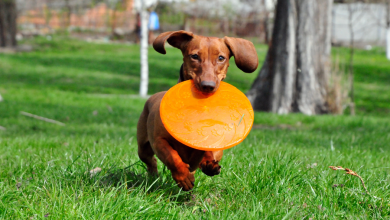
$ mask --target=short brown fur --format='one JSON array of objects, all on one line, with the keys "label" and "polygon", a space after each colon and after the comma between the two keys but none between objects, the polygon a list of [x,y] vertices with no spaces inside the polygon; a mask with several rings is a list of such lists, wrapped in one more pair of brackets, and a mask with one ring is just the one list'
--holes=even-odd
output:
[{"label": "short brown fur", "polygon": [[[243,39],[226,37],[222,38],[206,37],[195,35],[193,33],[184,31],[176,31],[161,33],[156,39],[153,44],[154,49],[158,52],[164,54],[166,53],[164,45],[167,40],[170,45],[181,50],[183,55],[183,69],[181,79],[178,81],[192,79],[197,89],[205,93],[212,93],[217,90],[222,80],[225,79],[229,65],[229,59],[234,55],[236,65],[243,71],[248,73],[255,71],[258,65],[258,59],[256,51],[252,43]],[[162,97],[164,96],[165,92],[160,92],[150,97],[147,101],[138,123],[137,128],[138,153],[140,158],[147,166],[149,173],[158,175],[157,162],[154,156],[155,155],[164,163],[171,172],[173,178],[179,186],[186,191],[191,190],[194,186],[194,173],[198,167],[207,175],[212,176],[219,174],[221,167],[218,162],[222,159],[223,151],[202,151],[191,148],[181,143],[172,137],[167,131],[162,123],[159,110]]]}]

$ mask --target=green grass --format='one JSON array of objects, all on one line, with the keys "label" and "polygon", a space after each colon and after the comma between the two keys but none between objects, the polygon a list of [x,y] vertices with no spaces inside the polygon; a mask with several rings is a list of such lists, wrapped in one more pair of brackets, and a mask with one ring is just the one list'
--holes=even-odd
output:
[{"label": "green grass", "polygon": [[[144,166],[139,162],[135,137],[137,120],[146,100],[127,95],[138,93],[139,75],[139,47],[134,45],[92,44],[56,37],[51,42],[41,38],[30,41],[37,47],[35,52],[0,56],[0,93],[4,99],[0,104],[0,125],[8,130],[0,130],[0,219],[123,219],[300,219],[390,219],[390,119],[386,117],[390,109],[390,63],[384,59],[384,50],[357,51],[355,64],[357,117],[328,115],[312,117],[296,114],[282,116],[266,113],[256,113],[254,129],[242,144],[225,151],[221,175],[209,177],[200,172],[196,173],[196,186],[191,193],[182,192],[175,185],[168,171],[159,163],[160,178],[148,177]],[[150,94],[167,89],[176,83],[182,58],[179,50],[168,48],[168,53],[164,56],[150,50]],[[246,74],[239,71],[232,62],[226,81],[247,92],[256,74]],[[331,165],[343,166],[354,170],[363,177],[370,193],[380,199],[365,194],[358,178],[327,168]],[[65,122],[66,126],[51,124],[19,115],[20,110]],[[86,172],[96,167],[102,168],[102,172],[92,177]],[[261,63],[267,47],[257,45]],[[339,48],[334,52],[346,55],[347,49]]]},{"label": "green grass", "polygon": [[[390,62],[386,58],[384,48],[376,48],[369,51],[361,50],[357,50],[354,56],[355,94],[355,101],[357,113],[361,115],[365,115],[388,116],[390,113],[390,94],[389,90],[390,80]],[[340,60],[345,70],[349,59],[349,49],[343,48],[337,48],[333,50],[334,57],[338,57]]]}]

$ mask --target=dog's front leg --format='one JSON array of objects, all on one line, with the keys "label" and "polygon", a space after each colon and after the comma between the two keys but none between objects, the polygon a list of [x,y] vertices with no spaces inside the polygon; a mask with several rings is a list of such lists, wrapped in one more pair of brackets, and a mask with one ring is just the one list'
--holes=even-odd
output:
[{"label": "dog's front leg", "polygon": [[222,150],[220,151],[215,151],[213,152],[209,151],[205,152],[204,156],[200,164],[199,163],[199,168],[201,169],[203,173],[209,176],[219,175],[217,174],[219,174],[221,170],[221,165],[220,167],[219,162],[222,158],[223,152]]},{"label": "dog's front leg", "polygon": [[171,171],[173,179],[175,180],[179,187],[181,187],[184,191],[188,191],[192,189],[194,185],[195,180],[194,175],[195,172],[190,172],[188,164],[184,163],[176,150],[174,150],[166,140],[162,138],[157,138],[154,143],[154,149],[157,156],[168,168]]}]

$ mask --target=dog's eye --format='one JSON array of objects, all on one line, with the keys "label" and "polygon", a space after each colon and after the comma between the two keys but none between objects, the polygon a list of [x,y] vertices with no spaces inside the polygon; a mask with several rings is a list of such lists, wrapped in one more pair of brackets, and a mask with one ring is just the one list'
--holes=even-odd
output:
[{"label": "dog's eye", "polygon": [[190,58],[197,60],[199,59],[199,56],[197,54],[193,54],[189,56],[192,57]]},{"label": "dog's eye", "polygon": [[221,56],[219,56],[218,59],[220,61],[224,61],[225,59],[225,57]]}]

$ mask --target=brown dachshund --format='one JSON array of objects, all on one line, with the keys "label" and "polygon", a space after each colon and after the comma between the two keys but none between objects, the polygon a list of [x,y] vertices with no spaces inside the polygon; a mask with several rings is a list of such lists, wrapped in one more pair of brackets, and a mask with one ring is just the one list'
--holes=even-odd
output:
[{"label": "brown dachshund", "polygon": [[[161,33],[156,39],[153,44],[154,49],[161,54],[166,54],[164,45],[167,40],[170,45],[181,50],[183,55],[183,64],[181,68],[179,82],[192,79],[197,89],[204,93],[214,93],[218,88],[221,81],[225,79],[229,65],[229,61],[230,57],[234,56],[236,65],[243,71],[249,73],[255,71],[258,66],[258,58],[254,45],[249,41],[243,39],[227,37],[221,38],[197,36],[190,32],[182,31]],[[203,151],[194,149],[187,146],[174,139],[166,130],[161,120],[159,110],[161,100],[166,92],[159,92],[148,99],[139,120],[137,127],[138,154],[140,158],[147,166],[148,172],[152,174],[157,174],[157,162],[154,154],[166,165],[171,172],[173,178],[182,189],[186,191],[191,190],[194,186],[194,174],[198,166],[206,175],[213,176],[220,173],[221,166],[218,164],[222,157],[224,151]]]}]

